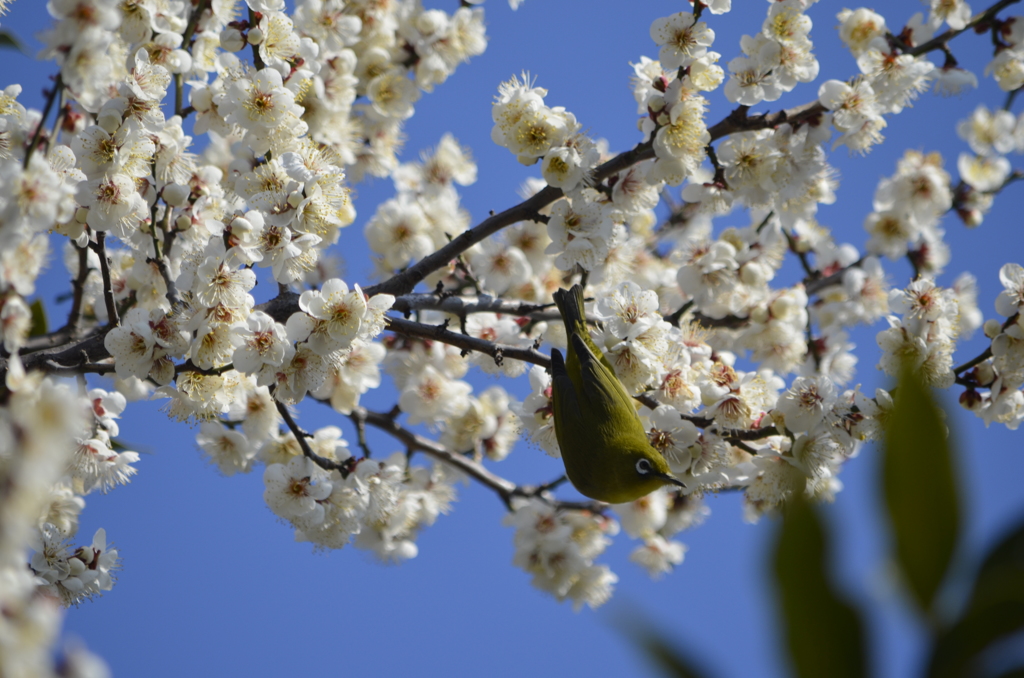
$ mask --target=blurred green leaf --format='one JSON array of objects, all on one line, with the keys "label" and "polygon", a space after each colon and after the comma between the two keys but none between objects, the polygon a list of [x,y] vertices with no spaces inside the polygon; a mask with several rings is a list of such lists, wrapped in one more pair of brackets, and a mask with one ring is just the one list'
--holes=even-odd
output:
[{"label": "blurred green leaf", "polygon": [[[928,671],[931,678],[974,675],[980,655],[994,644],[1024,629],[1024,521],[1022,521],[989,552],[978,571],[970,596],[960,617],[954,624],[936,637]],[[1018,672],[1014,671],[1002,675],[1011,676]]]},{"label": "blurred green leaf", "polygon": [[0,29],[0,49],[16,49],[24,54],[28,54],[23,44],[14,34],[9,31]]},{"label": "blurred green leaf", "polygon": [[31,316],[31,328],[29,334],[30,337],[46,335],[48,331],[48,323],[45,309],[41,300],[37,299],[30,304]]},{"label": "blurred green leaf", "polygon": [[632,610],[618,615],[613,623],[641,653],[666,676],[674,678],[706,678],[707,674],[701,669],[678,647],[663,634],[639,612]]},{"label": "blurred green leaf", "polygon": [[773,563],[779,604],[787,645],[795,675],[804,678],[823,676],[838,678],[867,676],[868,660],[862,622],[859,612],[837,594],[829,580],[826,533],[815,509],[799,496],[788,503],[775,548]]},{"label": "blurred green leaf", "polygon": [[882,454],[883,492],[891,526],[896,560],[914,600],[925,614],[933,613],[937,593],[945,577],[957,545],[960,523],[960,502],[946,424],[930,390],[912,370],[905,365],[899,379],[893,411],[887,423]]}]

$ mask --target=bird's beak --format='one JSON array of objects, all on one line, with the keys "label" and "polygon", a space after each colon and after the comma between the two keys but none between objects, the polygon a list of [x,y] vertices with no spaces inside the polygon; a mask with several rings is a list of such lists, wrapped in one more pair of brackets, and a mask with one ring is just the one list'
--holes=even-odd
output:
[{"label": "bird's beak", "polygon": [[668,483],[676,485],[680,487],[685,488],[686,486],[683,482],[676,478],[668,474],[656,473],[656,476],[664,480]]}]

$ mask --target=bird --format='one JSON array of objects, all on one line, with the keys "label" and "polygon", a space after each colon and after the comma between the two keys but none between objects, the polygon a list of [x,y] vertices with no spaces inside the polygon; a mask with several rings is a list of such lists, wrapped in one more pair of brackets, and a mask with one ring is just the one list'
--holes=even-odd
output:
[{"label": "bird", "polygon": [[576,284],[569,290],[559,289],[552,294],[565,325],[568,343],[565,359],[557,348],[551,350],[552,395],[554,427],[568,479],[581,494],[599,501],[616,504],[634,501],[668,484],[686,487],[681,481],[673,477],[664,456],[652,446],[631,398],[615,374],[611,364],[590,337],[585,320],[582,285]]}]

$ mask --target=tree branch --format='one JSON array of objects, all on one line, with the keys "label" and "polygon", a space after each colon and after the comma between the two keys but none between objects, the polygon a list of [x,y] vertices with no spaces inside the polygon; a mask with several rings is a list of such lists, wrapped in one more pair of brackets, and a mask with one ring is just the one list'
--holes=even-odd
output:
[{"label": "tree branch", "polygon": [[941,48],[952,39],[959,35],[993,19],[999,11],[1021,0],[1000,0],[987,9],[977,14],[967,23],[963,29],[951,29],[918,46],[905,51],[905,53],[915,56]]},{"label": "tree branch", "polygon": [[492,357],[497,361],[507,358],[517,359],[547,368],[550,364],[550,358],[531,347],[526,348],[496,343],[448,330],[446,325],[430,325],[388,316],[386,329],[401,335],[437,341],[469,351],[483,353]]},{"label": "tree branch", "polygon": [[109,264],[105,250],[105,231],[95,231],[96,239],[95,243],[91,245],[98,255],[100,262],[100,268],[102,279],[103,295],[108,316],[108,326],[112,327],[119,324],[119,317],[113,295]]},{"label": "tree branch", "polygon": [[309,435],[299,427],[286,406],[279,401],[275,400],[276,407],[282,418],[295,437],[304,455],[325,470],[338,470],[344,478],[351,472],[353,465],[351,458],[343,462],[338,462],[322,457],[314,452],[306,439]]},{"label": "tree branch", "polygon": [[392,309],[406,315],[417,310],[435,310],[453,314],[460,317],[469,314],[485,312],[544,320],[562,319],[552,303],[542,304],[507,300],[485,294],[475,297],[466,297],[454,295],[447,296],[434,293],[413,294],[397,296]]},{"label": "tree branch", "polygon": [[544,494],[551,484],[537,487],[519,486],[512,482],[493,473],[481,464],[468,457],[453,453],[435,441],[418,435],[399,425],[394,418],[386,414],[367,410],[361,407],[356,409],[363,420],[368,424],[387,433],[405,444],[408,448],[419,451],[454,467],[495,492],[506,506],[511,510],[513,497],[538,497],[558,509],[590,511],[596,513],[602,513],[607,505],[601,502],[568,502],[551,499]]},{"label": "tree branch", "polygon": [[61,74],[57,74],[53,88],[49,93],[42,114],[32,138],[26,151],[23,163],[23,167],[27,169],[29,165],[32,155],[38,146],[42,137],[42,132],[45,127],[45,123],[55,102],[59,97],[63,89],[63,82]]}]

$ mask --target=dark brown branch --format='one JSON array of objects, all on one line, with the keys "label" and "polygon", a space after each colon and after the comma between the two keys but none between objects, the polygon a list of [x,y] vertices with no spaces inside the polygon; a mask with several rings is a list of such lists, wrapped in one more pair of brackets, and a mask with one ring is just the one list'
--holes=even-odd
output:
[{"label": "dark brown branch", "polygon": [[750,321],[750,317],[743,317],[732,315],[728,315],[721,318],[712,318],[696,311],[693,315],[694,320],[701,325],[708,328],[720,328],[735,329],[747,325]]},{"label": "dark brown branch", "polygon": [[[257,70],[261,70],[266,67],[259,52],[260,44],[253,44],[252,46],[253,58],[254,64]],[[249,17],[250,31],[254,28],[258,28],[258,23],[255,11],[248,9]],[[266,39],[267,35],[263,37]]]},{"label": "dark brown branch", "polygon": [[76,247],[78,258],[78,269],[77,276],[72,280],[73,292],[73,299],[66,326],[60,331],[66,331],[68,338],[73,337],[78,333],[82,309],[85,283],[91,270],[88,265],[88,247]]},{"label": "dark brown branch", "polygon": [[[365,289],[367,295],[385,293],[397,296],[409,293],[431,273],[445,266],[471,247],[508,226],[529,219],[545,207],[564,195],[561,189],[548,186],[520,204],[494,215],[453,239],[445,246],[384,282]],[[782,111],[750,117],[742,105],[708,130],[712,141],[737,132],[765,129],[785,123],[797,124],[809,120],[827,111],[816,101]],[[638,163],[655,157],[652,141],[646,141],[613,158],[596,168],[592,174],[594,182],[600,182]]]},{"label": "dark brown branch", "polygon": [[72,377],[90,373],[104,375],[116,372],[114,363],[87,363],[68,366],[63,365],[51,360],[46,362],[48,374],[56,376]]},{"label": "dark brown branch", "polygon": [[63,89],[63,82],[62,77],[59,73],[55,78],[53,89],[49,92],[45,106],[29,145],[26,150],[23,167],[28,168],[32,156],[40,142],[45,124],[53,105],[58,98]]},{"label": "dark brown branch", "polygon": [[[22,356],[22,361],[26,371],[39,370],[47,372],[52,369],[51,362],[65,367],[64,368],[98,362],[106,359],[110,356],[104,345],[104,338],[107,331],[112,328],[108,326],[85,338],[70,345],[63,345],[41,350]],[[0,379],[6,373],[8,362],[0,360]]]},{"label": "dark brown branch", "polygon": [[797,256],[806,275],[806,280],[814,280],[820,277],[820,273],[811,267],[806,252],[798,249],[796,239],[786,229],[782,229],[783,235],[785,236],[789,250]]},{"label": "dark brown branch", "polygon": [[963,364],[953,368],[954,374],[959,375],[964,372],[987,360],[992,357],[991,347],[987,347],[981,354],[969,361]]},{"label": "dark brown branch", "polygon": [[[197,5],[190,14],[186,26],[185,30],[182,35],[182,49],[191,52],[192,40],[199,21],[203,14],[210,4],[210,0],[199,0]],[[175,74],[174,78],[175,86],[175,114],[179,116],[184,120],[193,109],[189,106],[187,110],[182,107],[183,101],[183,78],[182,74]]]},{"label": "dark brown branch", "polygon": [[276,407],[282,418],[295,437],[304,455],[325,470],[338,470],[345,478],[353,467],[351,461],[338,462],[322,457],[314,452],[307,441],[308,434],[299,428],[285,404],[275,400]]},{"label": "dark brown branch", "polygon": [[403,319],[388,317],[386,329],[401,335],[406,336],[437,341],[470,351],[483,353],[497,359],[513,358],[548,368],[550,364],[550,358],[531,347],[520,347],[496,343],[448,330],[446,325],[430,325]]},{"label": "dark brown branch", "polygon": [[190,360],[186,360],[184,363],[175,365],[174,374],[180,374],[186,372],[196,373],[208,376],[216,376],[235,369],[232,363],[212,368],[201,368],[197,366]]},{"label": "dark brown branch", "polygon": [[814,279],[805,279],[803,282],[805,286],[806,293],[809,297],[830,286],[842,284],[843,278],[846,272],[854,268],[858,268],[864,263],[865,256],[847,266],[843,267],[831,274],[827,276]]},{"label": "dark brown branch", "polygon": [[365,411],[360,409],[356,409],[349,415],[356,428],[358,445],[363,452],[365,458],[372,458],[372,452],[368,445],[366,438],[366,426]]},{"label": "dark brown branch", "polygon": [[495,492],[510,511],[513,498],[518,496],[537,497],[560,509],[579,510],[601,513],[607,506],[600,502],[566,502],[549,499],[542,494],[540,488],[521,487],[510,481],[494,474],[481,464],[468,457],[451,452],[439,443],[416,434],[397,424],[394,417],[362,408],[357,408],[360,417],[368,424],[387,433],[405,444],[409,449],[420,451],[461,471]]},{"label": "dark brown branch", "polygon": [[[164,281],[166,289],[166,297],[171,305],[172,311],[178,308],[182,304],[176,285],[175,281],[171,275],[168,267],[166,257],[169,256],[171,247],[173,243],[175,235],[173,231],[167,231],[165,235],[164,242],[163,253],[158,254],[154,261],[161,276]],[[172,207],[167,206],[168,214]]]},{"label": "dark brown branch", "polygon": [[100,268],[102,279],[103,296],[108,316],[108,326],[112,327],[118,325],[120,321],[113,295],[113,291],[109,265],[105,249],[105,231],[95,231],[96,241],[91,245],[98,256],[100,261]]},{"label": "dark brown branch", "polygon": [[437,310],[459,316],[485,312],[548,320],[561,318],[553,304],[541,304],[518,301],[512,301],[484,294],[476,297],[442,296],[432,293],[408,294],[397,297],[392,309],[406,315],[417,310]]},{"label": "dark brown branch", "polygon": [[909,49],[905,53],[915,56],[939,49],[942,49],[944,45],[957,36],[991,20],[1003,9],[1021,0],[1000,0],[987,9],[977,14],[967,23],[963,29],[951,29],[918,46]]},{"label": "dark brown branch", "polygon": [[[774,425],[755,429],[730,429],[722,428],[714,432],[728,442],[747,441],[756,441],[774,435],[779,435],[779,431]],[[714,419],[700,416],[680,413],[681,418],[692,423],[698,428],[707,429],[715,425]],[[643,393],[633,397],[653,412],[661,404],[648,393]]]}]

